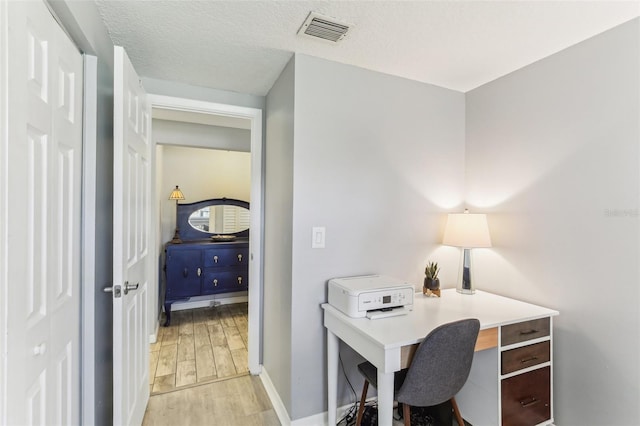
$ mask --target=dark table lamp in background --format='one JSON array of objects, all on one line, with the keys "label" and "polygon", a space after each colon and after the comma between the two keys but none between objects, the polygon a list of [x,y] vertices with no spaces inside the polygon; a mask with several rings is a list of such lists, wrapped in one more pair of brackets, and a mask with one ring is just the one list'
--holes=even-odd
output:
[{"label": "dark table lamp in background", "polygon": [[174,236],[170,243],[178,244],[183,242],[180,238],[178,222],[178,200],[184,200],[185,198],[183,194],[178,185],[177,184],[175,188],[170,195],[169,200],[176,200],[176,227]]},{"label": "dark table lamp in background", "polygon": [[470,214],[466,208],[464,213],[450,213],[448,217],[443,239],[443,244],[462,248],[461,262],[456,290],[460,293],[467,294],[475,294],[475,281],[472,271],[471,248],[487,248],[492,246],[485,214]]}]

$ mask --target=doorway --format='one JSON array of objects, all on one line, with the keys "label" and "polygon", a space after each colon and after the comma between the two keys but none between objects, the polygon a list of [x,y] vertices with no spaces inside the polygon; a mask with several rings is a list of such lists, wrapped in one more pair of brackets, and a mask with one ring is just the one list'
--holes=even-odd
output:
[{"label": "doorway", "polygon": [[[262,110],[256,108],[242,107],[230,105],[150,94],[148,96],[150,107],[154,110],[169,112],[177,116],[188,114],[208,115],[223,121],[248,120],[250,135],[250,194],[251,204],[249,246],[249,278],[250,286],[248,292],[248,367],[251,374],[256,375],[261,373],[262,299],[263,258],[262,254],[263,240],[263,218],[262,127]],[[159,215],[154,212],[154,216],[151,221],[154,232],[160,230]],[[155,330],[158,316],[156,311],[151,320],[151,330]],[[160,259],[160,254],[158,244],[154,244],[152,248],[155,252],[156,259]],[[156,188],[156,193],[164,195],[164,188]],[[154,145],[151,149],[155,150],[155,138],[151,137]]]}]

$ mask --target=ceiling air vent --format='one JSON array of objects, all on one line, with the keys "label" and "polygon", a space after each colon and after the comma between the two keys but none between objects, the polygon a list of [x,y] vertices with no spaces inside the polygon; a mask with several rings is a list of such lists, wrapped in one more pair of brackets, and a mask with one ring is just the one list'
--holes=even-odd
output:
[{"label": "ceiling air vent", "polygon": [[310,13],[301,27],[298,32],[298,34],[321,39],[333,42],[341,41],[346,35],[351,25],[342,22],[338,22],[333,18],[313,12]]}]

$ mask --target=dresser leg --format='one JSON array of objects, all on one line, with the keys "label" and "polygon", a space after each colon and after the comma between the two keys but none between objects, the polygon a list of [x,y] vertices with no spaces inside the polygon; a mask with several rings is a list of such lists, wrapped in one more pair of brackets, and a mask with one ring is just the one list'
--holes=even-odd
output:
[{"label": "dresser leg", "polygon": [[170,324],[171,312],[171,307],[172,303],[165,303],[164,305],[166,317],[166,321],[164,325],[166,327],[168,327]]}]

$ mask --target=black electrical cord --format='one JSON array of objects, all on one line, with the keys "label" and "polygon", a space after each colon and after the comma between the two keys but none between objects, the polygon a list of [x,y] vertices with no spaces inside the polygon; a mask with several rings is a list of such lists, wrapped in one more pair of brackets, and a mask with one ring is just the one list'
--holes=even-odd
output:
[{"label": "black electrical cord", "polygon": [[351,407],[348,409],[344,415],[337,423],[339,425],[344,422],[347,425],[351,424],[352,420],[354,419],[354,415],[357,410],[357,395],[346,373],[340,352],[339,354],[338,352],[340,364],[343,374],[350,388],[353,395],[354,401]]}]

